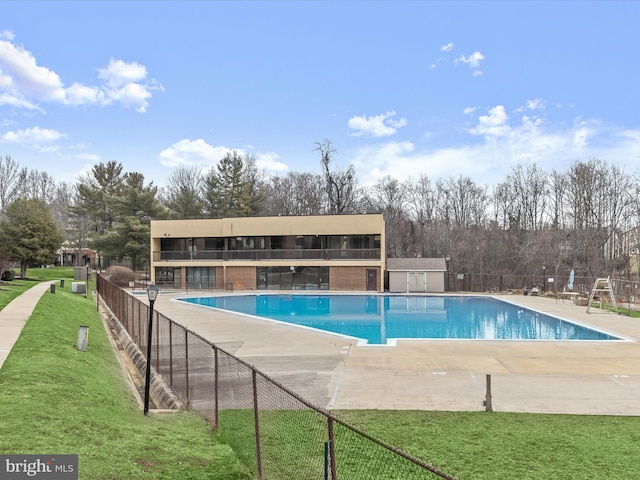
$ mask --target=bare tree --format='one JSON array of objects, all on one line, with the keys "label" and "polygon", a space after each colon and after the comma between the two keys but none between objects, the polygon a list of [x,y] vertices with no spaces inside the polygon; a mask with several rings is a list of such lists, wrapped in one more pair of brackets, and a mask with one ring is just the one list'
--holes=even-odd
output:
[{"label": "bare tree", "polygon": [[471,178],[462,176],[456,179],[452,177],[438,182],[437,187],[443,195],[444,205],[444,217],[450,222],[452,226],[465,228],[485,226],[487,222],[488,197],[486,187],[478,186]]},{"label": "bare tree", "polygon": [[407,211],[407,185],[400,182],[396,179],[387,175],[379,180],[370,190],[368,197],[369,202],[374,210],[382,213],[385,219],[386,239],[386,253],[390,257],[416,256],[415,242],[411,242],[409,234],[410,228],[410,223]]},{"label": "bare tree", "polygon": [[199,218],[203,216],[204,204],[202,197],[203,179],[199,168],[194,166],[190,167],[180,165],[170,175],[168,181],[168,185],[165,192],[164,204],[171,213],[174,218],[180,218],[184,219],[193,218]]},{"label": "bare tree", "polygon": [[323,142],[316,142],[316,146],[315,150],[320,153],[322,167],[326,184],[325,186],[328,199],[328,214],[339,214],[354,213],[357,211],[358,199],[358,190],[355,169],[351,164],[347,170],[331,170],[330,166],[337,151],[330,139]]},{"label": "bare tree", "polygon": [[0,155],[0,213],[1,215],[9,204],[10,204],[18,197],[19,193],[20,168],[17,162],[14,161],[11,156],[7,155],[3,159]]},{"label": "bare tree", "polygon": [[269,200],[265,202],[265,213],[269,215],[319,215],[325,213],[325,186],[324,179],[320,174],[289,172],[284,178],[275,176],[264,182],[265,196]]}]

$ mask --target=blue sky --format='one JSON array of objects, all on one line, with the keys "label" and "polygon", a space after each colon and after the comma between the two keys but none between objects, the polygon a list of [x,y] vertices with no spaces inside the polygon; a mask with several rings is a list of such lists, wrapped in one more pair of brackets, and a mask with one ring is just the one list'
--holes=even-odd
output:
[{"label": "blue sky", "polygon": [[163,187],[176,165],[197,165],[206,170],[232,148],[256,156],[260,167],[277,176],[292,171],[321,171],[314,143],[331,138],[337,150],[335,167],[355,166],[360,183],[367,185],[388,174],[401,180],[424,173],[432,179],[463,175],[488,186],[504,179],[514,164],[536,163],[546,171],[564,171],[576,161],[600,158],[634,173],[640,166],[640,66],[638,59],[640,2],[540,2],[367,2],[204,2],[0,2],[0,155],[9,155],[21,165],[46,171],[61,181],[72,181],[98,161],[120,160],[127,171],[141,171],[147,179]]}]

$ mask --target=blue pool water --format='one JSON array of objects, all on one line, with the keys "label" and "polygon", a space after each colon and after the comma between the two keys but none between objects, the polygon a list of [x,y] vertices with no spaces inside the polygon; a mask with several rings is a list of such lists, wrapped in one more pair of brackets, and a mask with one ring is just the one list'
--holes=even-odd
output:
[{"label": "blue pool water", "polygon": [[386,344],[388,339],[428,338],[433,339],[480,339],[541,340],[618,340],[617,338],[564,320],[489,297],[374,295],[286,295],[271,294],[216,297],[185,298],[180,300],[205,306],[267,318],[341,334],[366,340],[370,344]]}]

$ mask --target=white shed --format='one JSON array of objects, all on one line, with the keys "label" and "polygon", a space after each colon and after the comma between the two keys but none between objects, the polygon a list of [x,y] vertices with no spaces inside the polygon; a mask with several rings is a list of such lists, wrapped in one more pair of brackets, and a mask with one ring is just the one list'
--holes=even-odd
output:
[{"label": "white shed", "polygon": [[445,258],[388,258],[386,263],[387,267],[389,292],[406,292],[441,293],[445,291],[445,281],[447,268]]}]

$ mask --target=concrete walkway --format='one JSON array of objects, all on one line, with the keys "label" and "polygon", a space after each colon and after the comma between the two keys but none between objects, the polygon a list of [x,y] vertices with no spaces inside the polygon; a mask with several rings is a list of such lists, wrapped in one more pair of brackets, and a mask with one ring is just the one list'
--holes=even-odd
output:
[{"label": "concrete walkway", "polygon": [[13,346],[20,335],[23,328],[43,294],[50,289],[51,281],[45,281],[34,286],[10,302],[5,308],[0,311],[0,369],[8,356]]}]

